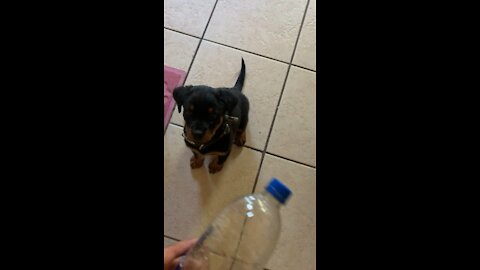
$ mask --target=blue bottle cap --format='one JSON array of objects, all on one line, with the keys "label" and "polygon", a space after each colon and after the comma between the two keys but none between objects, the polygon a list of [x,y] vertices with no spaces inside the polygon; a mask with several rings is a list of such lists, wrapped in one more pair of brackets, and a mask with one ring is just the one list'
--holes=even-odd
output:
[{"label": "blue bottle cap", "polygon": [[275,178],[272,178],[271,182],[266,186],[266,190],[274,196],[281,204],[285,204],[285,203],[292,193],[290,189],[282,183],[282,182]]}]

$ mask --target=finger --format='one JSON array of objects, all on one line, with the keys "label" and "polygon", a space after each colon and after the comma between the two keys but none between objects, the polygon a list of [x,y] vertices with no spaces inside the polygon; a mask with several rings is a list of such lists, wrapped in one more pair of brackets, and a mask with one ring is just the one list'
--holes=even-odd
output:
[{"label": "finger", "polygon": [[174,260],[173,261],[173,266],[176,267],[180,264],[181,258],[182,257],[179,257]]},{"label": "finger", "polygon": [[174,258],[181,256],[194,246],[197,241],[197,239],[192,239],[190,240],[182,241],[175,244],[169,247],[168,248],[170,252],[172,252]]}]

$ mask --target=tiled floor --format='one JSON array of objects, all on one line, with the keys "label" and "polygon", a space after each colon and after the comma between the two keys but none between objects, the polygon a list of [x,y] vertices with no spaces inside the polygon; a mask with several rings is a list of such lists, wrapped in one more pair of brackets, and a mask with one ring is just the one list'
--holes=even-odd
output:
[{"label": "tiled floor", "polygon": [[315,49],[316,21],[315,0],[246,0],[242,1],[228,0],[165,0],[164,19],[164,64],[187,71],[186,84],[206,84],[212,86],[232,86],[238,76],[241,58],[245,59],[247,72],[244,92],[251,102],[250,121],[247,130],[247,142],[245,148],[235,146],[222,171],[213,175],[208,174],[208,161],[202,169],[190,170],[189,160],[192,154],[184,144],[182,134],[183,118],[175,111],[164,138],[165,152],[164,196],[165,246],[179,239],[186,239],[196,236],[203,231],[218,211],[231,201],[242,195],[262,190],[271,177],[277,177],[290,186],[295,194],[282,210],[282,233],[276,251],[266,268],[272,270],[295,269],[316,269],[315,253],[316,225],[315,203],[316,199],[316,124],[316,76]]}]

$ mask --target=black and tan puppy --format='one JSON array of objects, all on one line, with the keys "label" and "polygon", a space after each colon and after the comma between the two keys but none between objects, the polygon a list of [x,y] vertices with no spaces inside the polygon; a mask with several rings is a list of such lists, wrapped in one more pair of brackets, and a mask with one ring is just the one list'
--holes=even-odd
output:
[{"label": "black and tan puppy", "polygon": [[193,152],[193,156],[190,161],[191,168],[198,168],[202,166],[206,155],[213,155],[214,157],[209,166],[209,173],[216,173],[222,169],[223,165],[230,153],[233,143],[239,146],[243,146],[246,142],[245,131],[248,120],[249,102],[247,98],[241,93],[245,77],[245,65],[242,58],[242,66],[240,74],[233,88],[214,88],[206,86],[186,86],[180,87],[174,90],[173,95],[180,113],[183,106],[184,111],[183,116],[185,121],[184,132],[183,136],[186,144]]}]

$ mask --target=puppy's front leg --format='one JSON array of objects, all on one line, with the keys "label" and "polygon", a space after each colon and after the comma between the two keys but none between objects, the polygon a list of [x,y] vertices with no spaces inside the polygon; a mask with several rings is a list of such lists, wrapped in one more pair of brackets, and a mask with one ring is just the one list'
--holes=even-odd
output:
[{"label": "puppy's front leg", "polygon": [[246,142],[246,135],[245,130],[239,130],[236,132],[235,139],[235,144],[238,146],[243,146]]},{"label": "puppy's front leg", "polygon": [[190,165],[192,169],[194,169],[199,168],[203,166],[204,158],[205,157],[201,155],[193,151],[193,156],[190,160]]},{"label": "puppy's front leg", "polygon": [[228,157],[230,153],[230,151],[223,155],[215,155],[215,156],[212,160],[209,165],[209,172],[212,174],[216,173],[222,170],[224,162],[225,162]]}]

